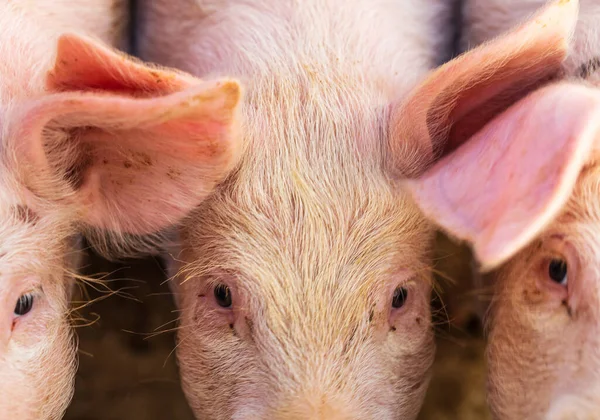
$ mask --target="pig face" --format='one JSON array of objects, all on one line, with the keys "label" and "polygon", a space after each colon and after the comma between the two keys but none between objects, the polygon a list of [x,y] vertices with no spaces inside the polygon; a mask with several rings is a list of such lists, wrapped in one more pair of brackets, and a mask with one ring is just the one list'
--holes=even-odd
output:
[{"label": "pig face", "polygon": [[[0,416],[4,418],[59,418],[70,399],[76,364],[73,339],[67,321],[68,307],[68,292],[71,281],[70,275],[76,262],[76,247],[60,235],[59,231],[51,228],[61,226],[44,220],[25,207],[15,203],[16,194],[7,195],[1,194],[0,259],[3,268],[0,274],[0,299],[2,311],[0,325],[0,392],[3,396],[0,406]],[[7,191],[6,178],[2,178],[2,191]]]},{"label": "pig face", "polygon": [[42,92],[33,91],[34,82],[28,81],[22,90],[17,82],[0,94],[0,218],[0,395],[0,418],[41,419],[60,419],[71,397],[76,361],[74,344],[69,323],[69,303],[74,274],[77,268],[78,232],[85,232],[100,245],[109,241],[132,246],[138,245],[126,239],[154,233],[174,223],[199,202],[235,163],[237,152],[234,124],[234,113],[240,93],[235,81],[204,82],[172,71],[142,65],[91,40],[74,35],[64,35],[58,41],[55,62],[44,75],[45,87]]},{"label": "pig face", "polygon": [[[415,418],[421,405],[434,352],[429,312],[432,223],[436,215],[428,206],[427,196],[418,194],[438,168],[430,164],[460,158],[462,148],[479,146],[475,133],[510,104],[558,74],[577,15],[576,3],[563,1],[548,7],[531,21],[511,33],[440,68],[404,99],[391,104],[358,83],[338,84],[324,71],[314,86],[270,77],[264,86],[259,80],[249,84],[244,135],[265,141],[247,152],[236,171],[195,211],[180,230],[180,249],[172,253],[173,290],[181,311],[177,349],[184,389],[198,418],[227,419],[294,419]],[[487,145],[493,154],[498,145]]]},{"label": "pig face", "polygon": [[[403,418],[416,416],[426,388],[434,351],[429,309],[430,281],[427,254],[431,234],[429,226],[406,197],[389,186],[382,177],[373,174],[368,183],[355,178],[349,183],[312,191],[319,199],[293,186],[293,180],[279,179],[291,195],[267,195],[255,182],[238,189],[242,179],[236,179],[237,186],[221,190],[199,210],[200,223],[184,240],[183,260],[195,262],[182,272],[182,284],[174,283],[182,312],[178,351],[184,387],[198,418]],[[311,180],[304,178],[296,181],[308,184]]]},{"label": "pig face", "polygon": [[595,417],[600,409],[600,346],[598,330],[600,316],[598,308],[600,302],[598,268],[598,182],[600,171],[597,164],[590,164],[580,175],[573,194],[562,212],[527,248],[520,252],[487,279],[495,289],[494,300],[487,321],[489,328],[489,341],[487,352],[489,367],[489,401],[496,418],[561,419],[583,419]]}]

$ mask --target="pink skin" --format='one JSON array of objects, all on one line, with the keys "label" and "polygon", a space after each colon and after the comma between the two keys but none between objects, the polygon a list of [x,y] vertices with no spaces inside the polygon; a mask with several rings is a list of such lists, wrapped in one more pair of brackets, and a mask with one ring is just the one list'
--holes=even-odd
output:
[{"label": "pink skin", "polygon": [[[5,3],[0,8],[0,51],[3,57],[0,67],[0,284],[0,419],[60,419],[71,398],[76,361],[76,349],[69,324],[69,299],[78,264],[78,233],[85,232],[103,250],[109,242],[131,249],[142,246],[135,238],[154,233],[175,223],[202,200],[236,162],[239,152],[235,115],[240,95],[238,83],[228,80],[205,82],[179,72],[143,65],[84,35],[62,34],[55,27],[72,27],[60,12],[71,13],[70,21],[87,16],[86,25],[102,27],[101,22],[91,23],[99,11],[86,2],[88,15],[70,4],[54,3],[51,11],[45,9],[46,1],[32,10],[30,1]],[[102,39],[116,41],[109,33],[114,27],[107,24],[107,32],[99,34]]]},{"label": "pink skin", "polygon": [[[237,75],[246,82],[247,95],[242,107],[242,132],[247,146],[239,166],[184,223],[179,231],[180,246],[172,251],[173,288],[180,311],[178,354],[184,390],[198,419],[409,419],[417,416],[426,389],[435,348],[429,312],[431,252],[434,212],[427,211],[426,198],[417,194],[419,182],[427,183],[435,163],[460,158],[462,147],[478,149],[481,139],[474,134],[513,103],[559,74],[577,17],[576,2],[556,2],[514,31],[441,67],[415,86],[415,80],[423,79],[435,61],[446,4],[355,0],[349,1],[210,1],[167,0],[143,4],[140,51],[144,58],[185,69],[195,74]],[[545,154],[545,144],[533,144],[537,154]]]}]

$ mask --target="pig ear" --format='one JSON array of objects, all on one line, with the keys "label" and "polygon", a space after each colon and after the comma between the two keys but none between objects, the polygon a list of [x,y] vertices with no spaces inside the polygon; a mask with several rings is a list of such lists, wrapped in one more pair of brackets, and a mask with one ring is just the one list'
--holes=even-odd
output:
[{"label": "pig ear", "polygon": [[83,222],[95,227],[124,233],[141,234],[155,232],[179,220],[203,200],[234,166],[240,153],[236,125],[236,115],[241,93],[237,82],[229,80],[205,82],[174,71],[146,66],[91,40],[68,34],[59,40],[56,63],[47,78],[49,94],[25,109],[14,138],[23,139],[24,153],[34,165],[36,175],[30,175],[28,184],[35,194],[52,199],[48,188],[41,188],[40,175],[59,177],[71,192],[66,196],[82,208]]},{"label": "pig ear", "polygon": [[582,167],[592,151],[600,126],[600,93],[596,90],[581,86],[564,83],[543,88],[517,103],[480,130],[468,143],[438,162],[419,179],[405,181],[405,185],[427,217],[435,221],[451,234],[472,244],[475,255],[484,270],[492,268],[503,262],[528,243],[555,217],[569,198]]},{"label": "pig ear", "polygon": [[[495,116],[536,88],[559,75],[578,16],[578,0],[559,0],[551,3],[523,25],[490,42],[460,56],[441,67],[415,88],[406,101],[393,107],[390,122],[390,168],[397,177],[417,176],[438,158],[456,149]],[[407,162],[406,156],[418,157],[419,162]]]}]

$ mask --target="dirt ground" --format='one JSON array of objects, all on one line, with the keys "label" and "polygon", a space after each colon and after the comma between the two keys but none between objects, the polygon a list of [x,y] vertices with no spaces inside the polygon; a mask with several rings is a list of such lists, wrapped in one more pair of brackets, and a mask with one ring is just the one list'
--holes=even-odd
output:
[{"label": "dirt ground", "polygon": [[[95,323],[77,329],[80,345],[80,366],[76,381],[75,397],[65,419],[70,420],[189,420],[193,419],[179,385],[176,362],[173,353],[174,333],[167,332],[151,337],[146,334],[174,327],[175,311],[166,286],[162,283],[165,277],[159,264],[155,259],[127,261],[121,264],[110,263],[91,254],[87,271],[91,273],[112,273],[108,278],[112,289],[125,288],[136,300],[115,295],[80,310],[82,318]],[[473,323],[464,329],[449,328],[444,311],[438,311],[437,317],[438,349],[433,378],[419,420],[489,420],[485,405],[484,388],[483,340],[479,326]],[[103,298],[107,295],[87,287],[91,299]],[[464,270],[464,266],[445,265],[442,258],[442,269]]]}]

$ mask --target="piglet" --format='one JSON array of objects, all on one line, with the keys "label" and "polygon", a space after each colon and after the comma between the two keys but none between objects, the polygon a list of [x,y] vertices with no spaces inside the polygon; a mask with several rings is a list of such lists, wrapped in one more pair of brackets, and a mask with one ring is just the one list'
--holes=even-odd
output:
[{"label": "piglet", "polygon": [[[184,391],[198,419],[411,419],[417,416],[427,386],[435,349],[430,319],[431,251],[434,225],[404,188],[412,180],[425,179],[432,164],[469,146],[475,133],[504,109],[560,72],[577,14],[576,1],[555,3],[512,32],[453,61],[427,76],[450,33],[448,2],[360,0],[255,1],[161,0],[142,3],[139,51],[143,58],[183,69],[199,76],[215,75],[241,78],[247,87],[241,116],[244,153],[238,166],[189,217],[179,230],[180,247],[172,251],[172,288],[181,311],[177,350]],[[550,162],[555,151],[538,142],[530,150]],[[476,157],[467,165],[488,169]],[[486,145],[494,153],[498,145]],[[510,164],[509,155],[500,164]]]},{"label": "piglet", "polygon": [[77,233],[86,232],[101,245],[112,242],[135,247],[135,240],[176,223],[212,189],[236,162],[239,152],[235,115],[240,96],[239,84],[230,80],[204,82],[183,73],[141,64],[106,46],[124,39],[118,34],[121,17],[114,1],[52,1],[4,1],[0,6],[0,211],[0,419],[60,419],[71,397],[76,363],[76,349],[69,325],[69,298],[77,265]]},{"label": "piglet", "polygon": [[[533,92],[497,117],[477,133],[473,141],[432,168],[427,176],[410,186],[423,210],[454,236],[471,244],[482,271],[481,285],[493,291],[493,298],[487,310],[486,322],[489,340],[487,349],[488,381],[488,400],[495,419],[597,419],[600,412],[600,183],[600,85],[595,72],[600,46],[597,40],[599,27],[590,24],[600,17],[600,2],[582,1],[579,22],[559,79]],[[489,2],[467,1],[467,37],[473,36],[472,44],[493,36],[503,23],[528,17],[542,1],[516,2]],[[475,157],[480,162],[477,168],[468,165]]]}]

